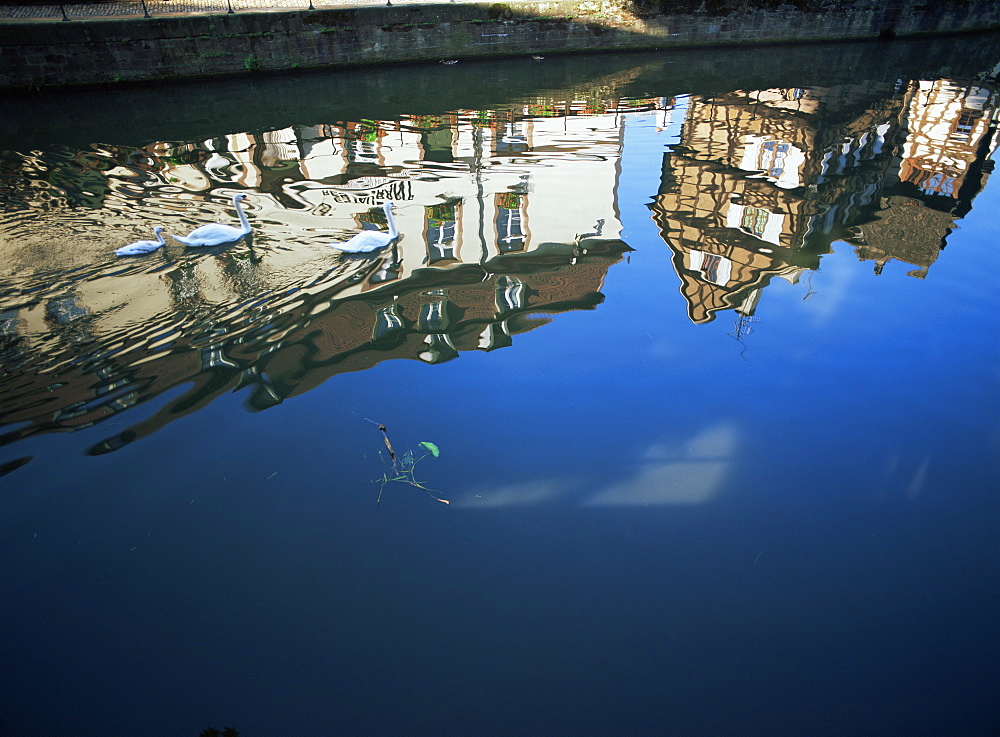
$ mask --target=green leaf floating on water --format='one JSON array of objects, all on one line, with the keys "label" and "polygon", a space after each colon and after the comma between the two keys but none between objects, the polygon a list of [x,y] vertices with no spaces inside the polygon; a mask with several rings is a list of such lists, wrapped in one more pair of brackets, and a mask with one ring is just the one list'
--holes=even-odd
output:
[{"label": "green leaf floating on water", "polygon": [[433,443],[424,441],[419,444],[421,446],[431,453],[435,458],[439,457],[440,453],[438,446]]}]

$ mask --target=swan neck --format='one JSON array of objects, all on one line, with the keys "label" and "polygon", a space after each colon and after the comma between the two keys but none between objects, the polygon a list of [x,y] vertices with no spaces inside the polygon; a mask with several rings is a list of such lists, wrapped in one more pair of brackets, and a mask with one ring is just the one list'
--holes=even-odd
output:
[{"label": "swan neck", "polygon": [[389,235],[391,239],[395,239],[398,235],[398,233],[392,212],[393,208],[388,204],[383,207],[385,212],[389,229]]},{"label": "swan neck", "polygon": [[241,206],[241,201],[238,196],[233,198],[233,203],[236,209],[239,220],[242,226],[241,232],[245,235],[251,233],[251,227],[247,217]]}]

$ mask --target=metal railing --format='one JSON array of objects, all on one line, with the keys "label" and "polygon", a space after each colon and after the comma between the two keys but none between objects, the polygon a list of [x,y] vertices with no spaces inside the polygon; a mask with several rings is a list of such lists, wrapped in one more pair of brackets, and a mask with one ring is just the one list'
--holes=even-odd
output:
[{"label": "metal railing", "polygon": [[276,10],[298,10],[340,7],[404,5],[452,2],[457,0],[129,0],[79,4],[71,3],[29,5],[0,5],[0,20],[60,19],[65,21],[94,18],[127,17],[153,17],[195,13],[227,14],[243,11]]}]

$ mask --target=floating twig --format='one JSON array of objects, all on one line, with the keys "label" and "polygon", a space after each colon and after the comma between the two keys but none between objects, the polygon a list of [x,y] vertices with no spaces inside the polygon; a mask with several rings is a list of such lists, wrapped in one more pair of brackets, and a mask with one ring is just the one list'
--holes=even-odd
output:
[{"label": "floating twig", "polygon": [[415,477],[415,467],[418,462],[429,455],[437,458],[440,453],[438,446],[429,442],[421,442],[420,446],[426,451],[419,457],[414,457],[412,451],[406,451],[401,460],[397,457],[387,433],[387,429],[385,425],[366,417],[365,419],[374,425],[381,433],[390,458],[392,475],[383,474],[376,504],[380,506],[381,496],[386,484],[393,481],[406,483],[422,490],[435,500],[445,504],[450,504],[449,500],[436,496],[435,491],[418,482]]},{"label": "floating twig", "polygon": [[376,426],[381,433],[389,454],[391,461],[392,459],[394,470],[396,466],[396,456],[387,434],[387,429],[385,425],[380,423],[377,423],[369,418],[364,418],[369,422]]}]

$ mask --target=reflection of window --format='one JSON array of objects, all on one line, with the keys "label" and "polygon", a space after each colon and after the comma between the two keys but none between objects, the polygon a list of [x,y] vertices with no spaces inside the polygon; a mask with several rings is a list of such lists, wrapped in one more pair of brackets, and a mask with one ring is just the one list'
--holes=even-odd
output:
[{"label": "reflection of window", "polygon": [[131,391],[113,400],[105,405],[104,406],[114,412],[122,411],[133,406],[138,402],[139,392],[135,391]]},{"label": "reflection of window", "polygon": [[378,144],[375,142],[360,140],[353,140],[345,142],[345,152],[348,162],[353,163],[367,163],[375,165],[379,164]]},{"label": "reflection of window", "polygon": [[378,269],[368,279],[369,284],[376,285],[381,284],[399,279],[402,265],[400,261],[394,261],[390,259],[385,259]]},{"label": "reflection of window", "polygon": [[497,155],[519,153],[526,151],[528,148],[526,135],[523,131],[523,124],[519,122],[509,123],[504,128],[505,132],[499,136],[496,142],[496,151]]},{"label": "reflection of window", "polygon": [[982,115],[982,111],[976,110],[964,110],[955,123],[953,131],[950,135],[951,139],[968,140],[971,138],[975,125]]},{"label": "reflection of window", "polygon": [[726,214],[726,227],[737,229],[742,233],[775,245],[781,245],[780,240],[787,215],[781,212],[775,213],[761,207],[745,206],[731,203]]},{"label": "reflection of window", "polygon": [[763,237],[768,220],[769,212],[765,210],[747,206],[743,210],[740,226],[742,230],[759,238]]},{"label": "reflection of window", "polygon": [[499,311],[502,313],[524,307],[525,287],[524,283],[519,279],[515,277],[506,275],[502,275],[497,279],[496,286],[496,303]]},{"label": "reflection of window", "polygon": [[905,172],[902,180],[912,183],[925,194],[930,195],[937,194],[954,197],[955,177],[939,172],[921,168],[915,165],[910,160],[904,168]]},{"label": "reflection of window", "polygon": [[440,363],[457,357],[458,352],[447,334],[433,334],[426,337],[424,341],[426,347],[418,354],[420,359],[429,363]]},{"label": "reflection of window", "polygon": [[709,254],[704,257],[701,266],[701,274],[709,281],[716,283],[718,280],[719,267],[722,260],[720,255]]},{"label": "reflection of window", "polygon": [[109,394],[122,387],[126,386],[130,383],[128,379],[121,379],[97,387],[94,391],[96,396],[100,397]]},{"label": "reflection of window", "polygon": [[524,232],[523,211],[522,207],[524,195],[512,192],[505,192],[496,194],[497,215],[496,222],[497,246],[500,253],[506,253],[524,250],[526,243],[526,236]]},{"label": "reflection of window", "polygon": [[419,317],[418,326],[421,331],[429,333],[443,333],[448,329],[447,300],[441,300],[430,303],[426,303],[422,305]]},{"label": "reflection of window", "polygon": [[425,214],[427,222],[426,241],[429,262],[433,263],[445,260],[452,260],[456,258],[455,254],[457,231],[457,203],[448,203],[425,207]]},{"label": "reflection of window", "polygon": [[453,148],[453,130],[449,128],[425,132],[421,135],[422,157],[424,161],[440,163],[453,163],[454,159]]},{"label": "reflection of window", "polygon": [[263,168],[290,168],[296,166],[301,156],[296,135],[292,129],[281,129],[281,130],[261,132],[256,147],[257,151],[256,159]]},{"label": "reflection of window", "polygon": [[495,349],[512,345],[512,340],[504,321],[500,323],[490,323],[479,336],[478,349],[486,351],[490,351]]},{"label": "reflection of window", "polygon": [[689,253],[690,265],[691,270],[699,273],[704,280],[718,285],[723,286],[729,283],[732,271],[732,263],[729,259],[719,255],[706,253],[693,248]]},{"label": "reflection of window", "polygon": [[784,161],[787,155],[789,148],[789,144],[776,141],[765,141],[762,145],[758,160],[758,164],[757,168],[766,172],[769,176],[780,177],[784,169]]},{"label": "reflection of window", "polygon": [[201,350],[202,370],[219,367],[230,368],[238,368],[237,364],[228,359],[223,353],[221,347],[215,346],[211,346]]},{"label": "reflection of window", "polygon": [[378,340],[388,333],[404,328],[404,323],[402,318],[399,313],[399,309],[398,305],[393,304],[380,308],[377,313],[375,324],[373,331],[373,339]]}]

